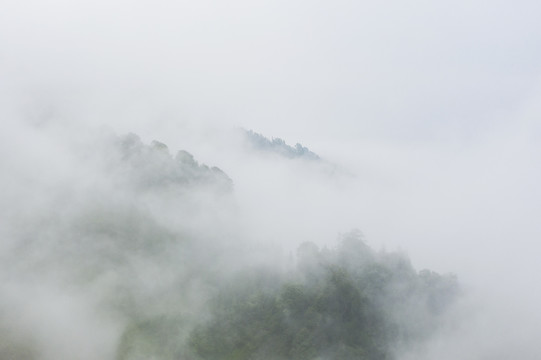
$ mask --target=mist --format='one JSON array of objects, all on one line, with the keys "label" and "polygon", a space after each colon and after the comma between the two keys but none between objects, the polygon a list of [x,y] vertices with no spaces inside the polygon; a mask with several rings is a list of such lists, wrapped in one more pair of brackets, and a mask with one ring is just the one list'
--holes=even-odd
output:
[{"label": "mist", "polygon": [[[279,270],[289,269],[300,244],[308,242],[330,250],[353,229],[361,229],[363,241],[376,252],[405,252],[415,269],[457,274],[462,292],[430,339],[396,353],[396,359],[538,359],[541,351],[535,335],[541,332],[538,242],[541,232],[540,156],[541,30],[537,20],[541,7],[534,1],[502,2],[459,1],[451,4],[403,3],[274,1],[247,2],[97,1],[1,1],[0,6],[0,259],[0,333],[17,359],[123,359],[119,346],[137,325],[163,315],[180,323],[178,339],[188,339],[190,329],[208,316],[204,303],[217,294],[217,285],[254,266]],[[253,148],[240,129],[251,130],[269,139],[280,138],[293,147],[297,142],[319,156],[321,161],[307,161]],[[185,171],[198,180],[192,183],[178,174]],[[146,248],[146,238],[156,239],[156,248]],[[136,152],[126,152],[127,143],[135,144]],[[192,154],[194,164],[187,159],[180,150]]]}]

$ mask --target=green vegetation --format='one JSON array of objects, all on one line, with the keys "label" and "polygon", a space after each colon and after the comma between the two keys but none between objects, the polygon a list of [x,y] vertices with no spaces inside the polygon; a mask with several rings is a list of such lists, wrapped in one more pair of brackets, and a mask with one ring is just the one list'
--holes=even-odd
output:
[{"label": "green vegetation", "polygon": [[196,187],[203,187],[207,190],[215,190],[223,192],[228,192],[232,190],[233,184],[230,178],[218,167],[210,167],[204,164],[199,164],[189,152],[182,150],[178,151],[175,157],[170,154],[167,145],[154,140],[150,145],[145,145],[136,134],[128,134],[113,140],[112,154],[107,155],[112,160],[110,164],[111,171],[120,171],[123,178],[131,185],[135,185],[138,190],[146,190],[160,188],[171,188],[187,190]]},{"label": "green vegetation", "polygon": [[319,156],[305,147],[298,143],[293,147],[285,143],[285,141],[280,138],[275,138],[269,139],[262,135],[251,130],[242,130],[245,138],[250,145],[255,149],[266,152],[278,154],[279,155],[290,159],[299,158],[307,160],[318,161],[322,159]]},{"label": "green vegetation", "polygon": [[189,343],[197,359],[213,360],[276,359],[392,359],[394,350],[399,346],[404,346],[427,337],[437,327],[438,317],[457,294],[457,281],[451,276],[442,276],[426,270],[416,273],[404,255],[393,253],[375,253],[363,243],[358,234],[353,233],[344,237],[337,249],[319,251],[315,245],[306,242],[298,250],[298,269],[285,274],[262,270],[238,277],[228,283],[210,303],[211,318],[192,332]]},{"label": "green vegetation", "polygon": [[274,267],[244,268],[231,275],[222,274],[219,282],[207,282],[211,295],[202,303],[196,316],[189,319],[182,315],[185,310],[181,305],[169,307],[168,312],[135,319],[125,330],[118,349],[118,360],[140,359],[241,360],[301,360],[336,359],[393,360],[397,352],[420,343],[436,331],[441,322],[441,317],[459,293],[457,282],[453,275],[443,276],[429,270],[415,271],[406,256],[400,253],[376,252],[365,245],[359,233],[353,232],[342,237],[336,249],[319,249],[313,243],[303,243],[297,251],[297,264],[288,270],[279,271]]},{"label": "green vegetation", "polygon": [[[429,270],[415,271],[405,254],[374,251],[365,244],[360,233],[355,231],[341,237],[337,247],[320,249],[311,242],[301,244],[288,266],[275,266],[284,262],[281,257],[255,245],[248,236],[229,229],[227,221],[232,218],[217,216],[235,208],[225,203],[233,189],[231,179],[219,169],[201,165],[188,152],[180,151],[173,158],[165,145],[156,141],[145,146],[135,134],[113,138],[103,152],[108,155],[99,164],[104,172],[102,182],[84,188],[74,200],[62,191],[45,213],[28,218],[18,230],[19,241],[10,255],[3,258],[7,270],[18,276],[18,282],[10,285],[14,294],[0,309],[0,359],[36,359],[53,358],[44,334],[67,334],[62,322],[58,326],[47,316],[56,305],[68,304],[64,319],[74,319],[67,328],[89,340],[97,339],[93,349],[100,349],[103,339],[110,339],[101,358],[121,360],[322,360],[337,359],[392,360],[397,351],[428,338],[441,325],[441,316],[457,296],[457,282],[453,276],[443,276]],[[109,334],[101,337],[98,330],[110,323]],[[32,322],[18,322],[30,312],[36,319]]]}]

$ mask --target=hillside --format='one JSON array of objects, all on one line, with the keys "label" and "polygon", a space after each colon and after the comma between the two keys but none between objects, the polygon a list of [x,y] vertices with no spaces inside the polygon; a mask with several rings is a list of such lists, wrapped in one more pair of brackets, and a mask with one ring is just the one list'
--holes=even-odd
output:
[{"label": "hillside", "polygon": [[190,153],[181,150],[173,157],[165,144],[155,141],[146,146],[136,134],[108,136],[78,148],[67,173],[61,172],[55,186],[48,187],[46,195],[38,186],[27,190],[42,194],[40,206],[19,205],[9,230],[11,245],[2,251],[3,287],[9,295],[0,305],[0,358],[21,360],[64,359],[88,349],[98,358],[122,360],[151,359],[233,360],[298,359],[393,359],[396,351],[421,343],[437,331],[441,317],[457,296],[458,286],[455,277],[439,275],[428,270],[416,271],[404,254],[372,250],[357,231],[341,236],[335,246],[321,249],[309,242],[300,243],[296,256],[286,257],[255,245],[250,237],[258,234],[242,234],[236,227],[233,181],[221,169],[198,163]]}]

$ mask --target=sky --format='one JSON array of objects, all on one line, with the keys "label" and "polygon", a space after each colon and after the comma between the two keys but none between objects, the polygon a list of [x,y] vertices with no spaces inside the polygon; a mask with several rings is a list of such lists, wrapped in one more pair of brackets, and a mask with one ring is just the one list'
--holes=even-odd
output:
[{"label": "sky", "polygon": [[[416,266],[456,273],[475,298],[466,306],[483,308],[469,331],[435,345],[432,349],[466,359],[509,359],[504,351],[523,351],[521,359],[539,358],[541,347],[527,335],[541,332],[540,254],[541,176],[541,27],[538,20],[541,4],[534,1],[465,1],[441,2],[305,1],[136,1],[0,0],[0,175],[7,189],[20,188],[23,177],[34,176],[30,168],[37,165],[40,176],[54,182],[59,173],[69,172],[62,137],[83,138],[88,130],[106,126],[119,133],[136,132],[147,142],[156,138],[176,150],[185,148],[203,162],[218,166],[231,176],[249,226],[268,229],[268,242],[292,234],[299,239],[312,239],[321,244],[352,228],[360,228],[372,246],[406,250]],[[268,137],[280,137],[292,145],[299,142],[354,176],[327,178],[312,169],[257,160],[230,150],[229,131],[236,127],[251,129]],[[2,194],[2,202],[12,201],[15,195]],[[455,353],[461,348],[468,349],[468,355]],[[511,335],[508,323],[517,330]]]}]

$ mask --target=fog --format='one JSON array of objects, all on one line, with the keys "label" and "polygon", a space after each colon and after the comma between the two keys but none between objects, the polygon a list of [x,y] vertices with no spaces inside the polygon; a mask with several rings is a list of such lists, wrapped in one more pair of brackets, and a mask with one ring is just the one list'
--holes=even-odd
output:
[{"label": "fog", "polygon": [[[541,183],[541,65],[539,4],[533,1],[503,2],[404,3],[277,1],[189,2],[180,1],[0,1],[0,259],[0,334],[17,349],[20,359],[115,359],[128,317],[162,313],[171,301],[180,301],[191,313],[181,318],[189,324],[202,314],[201,305],[213,292],[206,280],[256,262],[288,267],[284,261],[305,241],[332,248],[340,235],[359,228],[370,248],[405,251],[416,268],[456,274],[463,293],[437,333],[420,348],[397,354],[397,359],[538,359],[541,353],[536,334],[541,333],[540,245]],[[165,155],[147,155],[166,168],[143,168],[147,157],[125,164],[115,144],[132,132],[146,148],[155,140],[167,145],[172,159],[179,150],[187,150],[200,164],[219,167],[233,183],[231,192],[221,196],[208,187],[175,187],[178,181]],[[302,144],[321,157],[321,163],[287,158],[250,147],[240,129],[252,130],[264,136]],[[161,248],[148,256],[107,241],[115,236],[122,240],[147,236],[162,239]],[[168,241],[173,235],[203,244],[181,250]],[[119,223],[119,235],[87,229],[110,222]],[[206,177],[204,167],[195,167],[197,176]],[[107,261],[123,264],[107,271]],[[162,171],[172,184],[160,184]],[[141,303],[125,305],[131,295]],[[180,269],[176,262],[193,264]]]}]

